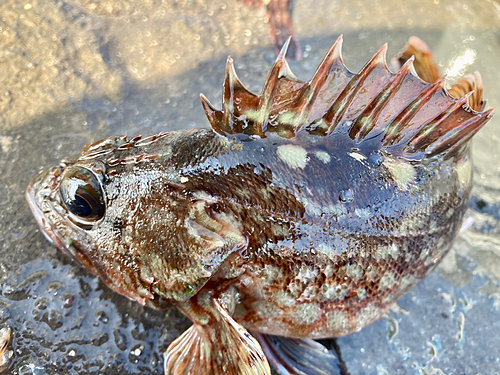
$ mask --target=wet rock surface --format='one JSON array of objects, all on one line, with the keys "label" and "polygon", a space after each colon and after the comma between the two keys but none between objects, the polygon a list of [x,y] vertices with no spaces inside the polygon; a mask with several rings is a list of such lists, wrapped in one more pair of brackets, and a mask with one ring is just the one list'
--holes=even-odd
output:
[{"label": "wet rock surface", "polygon": [[[190,325],[177,311],[159,312],[145,308],[109,291],[103,284],[50,245],[38,229],[24,199],[24,190],[34,174],[65,157],[74,157],[86,142],[115,134],[146,135],[168,130],[209,126],[198,99],[201,91],[214,103],[220,103],[225,59],[229,53],[235,60],[237,73],[250,90],[259,91],[275,55],[264,20],[265,9],[250,9],[235,1],[125,1],[107,0],[23,1],[7,0],[0,4],[0,275],[0,371],[7,374],[161,374],[165,347]],[[345,374],[500,374],[500,133],[498,114],[475,138],[473,148],[475,183],[469,213],[475,219],[472,227],[462,235],[437,271],[405,295],[385,318],[358,333],[335,340]],[[384,42],[389,41],[389,56],[395,54],[413,34],[427,41],[450,81],[478,69],[483,77],[488,107],[500,108],[500,30],[500,9],[495,2],[427,1],[407,1],[405,8],[395,8],[390,1],[371,5],[341,1],[296,1],[294,15],[295,30],[305,51],[303,61],[289,63],[297,77],[308,79],[338,35],[344,33],[344,57],[347,67],[356,72]],[[9,329],[9,339],[2,341]]]}]

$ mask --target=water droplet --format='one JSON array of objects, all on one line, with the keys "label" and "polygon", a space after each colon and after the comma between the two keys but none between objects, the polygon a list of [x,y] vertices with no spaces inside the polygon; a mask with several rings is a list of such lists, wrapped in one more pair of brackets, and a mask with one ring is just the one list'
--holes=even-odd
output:
[{"label": "water droplet", "polygon": [[351,189],[346,189],[348,190],[342,190],[339,195],[339,200],[344,203],[348,203],[353,201],[354,199],[354,195]]},{"label": "water droplet", "polygon": [[383,158],[380,154],[376,153],[372,153],[371,155],[370,153],[369,159],[370,163],[374,164],[376,166],[380,166],[383,160]]}]

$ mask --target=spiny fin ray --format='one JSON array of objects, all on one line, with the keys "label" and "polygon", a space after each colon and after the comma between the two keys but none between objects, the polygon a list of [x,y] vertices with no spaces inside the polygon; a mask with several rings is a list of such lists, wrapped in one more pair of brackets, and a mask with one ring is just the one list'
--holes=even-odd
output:
[{"label": "spiny fin ray", "polygon": [[483,99],[483,84],[482,79],[480,74],[476,71],[474,75],[470,74],[467,75],[463,78],[457,81],[448,91],[450,95],[456,98],[462,97],[468,93],[473,92],[470,98],[468,103],[470,107],[475,111],[479,112],[483,111],[486,105],[486,100]]},{"label": "spiny fin ray", "polygon": [[428,158],[440,155],[447,158],[464,148],[470,139],[492,116],[492,111],[483,112],[486,102],[482,97],[483,83],[479,74],[469,75],[460,80],[447,91],[444,87],[444,77],[439,78],[438,68],[428,46],[418,38],[411,38],[409,43],[392,63],[401,68],[395,75],[389,71],[386,62],[387,45],[382,46],[358,74],[350,73],[343,63],[341,55],[342,36],[340,36],[328,53],[309,82],[298,80],[291,71],[285,58],[288,41],[283,47],[271,69],[260,95],[255,95],[246,89],[236,75],[232,59],[228,59],[224,83],[222,111],[217,110],[201,95],[202,104],[213,130],[221,135],[242,134],[264,137],[271,131],[284,138],[292,138],[302,131],[318,136],[328,136],[334,138],[339,134],[346,131],[354,143],[373,142],[374,148],[389,149],[392,153],[409,158]]},{"label": "spiny fin ray", "polygon": [[415,116],[439,89],[443,87],[445,76],[443,76],[434,83],[434,84],[421,94],[400,112],[396,118],[387,126],[384,138],[384,146],[394,145],[407,129],[410,128],[410,122]]},{"label": "spiny fin ray", "polygon": [[330,126],[328,132],[331,133],[343,118],[346,111],[356,97],[364,82],[373,70],[378,66],[383,66],[387,69],[386,59],[387,45],[385,43],[377,52],[367,64],[362,69],[358,74],[353,76],[351,80],[337,99],[331,106],[328,111],[323,117],[324,122]]},{"label": "spiny fin ray", "polygon": [[402,68],[380,93],[375,100],[371,102],[357,119],[354,125],[351,129],[350,134],[351,138],[359,141],[363,140],[374,127],[382,111],[399,90],[404,80],[413,68],[413,57],[406,61]]},{"label": "spiny fin ray", "polygon": [[314,106],[316,100],[323,86],[326,85],[332,76],[332,70],[335,74],[335,65],[338,64],[340,68],[344,67],[341,54],[341,51],[343,40],[342,34],[335,42],[321,63],[311,79],[304,88],[299,104],[300,110],[299,124],[304,124],[309,116]]}]

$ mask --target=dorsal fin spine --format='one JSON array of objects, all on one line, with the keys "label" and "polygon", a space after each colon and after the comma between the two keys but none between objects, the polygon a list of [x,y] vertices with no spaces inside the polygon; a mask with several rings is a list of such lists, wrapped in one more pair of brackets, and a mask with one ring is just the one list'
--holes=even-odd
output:
[{"label": "dorsal fin spine", "polygon": [[[443,87],[444,76],[433,84],[424,83],[416,74],[411,57],[395,75],[388,70],[385,60],[387,45],[382,46],[358,74],[350,73],[343,63],[341,55],[342,36],[339,36],[309,82],[304,82],[296,78],[291,72],[285,58],[287,42],[272,67],[260,96],[255,95],[247,90],[237,77],[232,59],[228,57],[224,82],[222,111],[217,111],[204,96],[200,95],[203,107],[214,131],[224,136],[231,134],[242,134],[266,137],[266,132],[273,132],[284,138],[292,138],[303,129],[312,135],[323,136],[332,135],[338,125],[346,125],[340,133],[347,129],[351,138],[358,143],[363,142],[376,129],[378,133],[370,138],[380,141],[380,145],[373,143],[373,147],[388,148],[394,153],[404,154],[408,157],[431,157],[439,154],[446,158],[465,147],[470,138],[491,118],[493,112],[475,112],[483,109],[486,102],[482,97],[482,82],[479,75],[465,79],[455,86],[454,96]],[[405,79],[411,73],[416,79]],[[461,99],[455,99],[466,93]]]},{"label": "dorsal fin spine", "polygon": [[290,70],[285,57],[291,38],[288,38],[281,50],[269,73],[265,83],[259,100],[260,114],[259,119],[254,124],[264,132],[266,131],[269,114],[271,110],[275,92],[278,82],[281,77],[286,77],[290,75]]},{"label": "dorsal fin spine", "polygon": [[218,112],[212,105],[209,101],[204,94],[200,94],[200,98],[202,103],[203,108],[209,121],[211,126],[214,131],[221,135],[225,135],[227,132],[223,129],[220,127],[221,123],[217,118],[217,114]]},{"label": "dorsal fin spine", "polygon": [[385,132],[386,134],[383,139],[384,145],[386,147],[394,144],[399,139],[398,135],[403,129],[407,128],[410,122],[416,115],[432,97],[435,92],[442,86],[446,76],[442,76],[428,89],[422,93],[402,110],[396,117],[386,128]]},{"label": "dorsal fin spine", "polygon": [[301,126],[305,125],[308,117],[319,93],[328,78],[332,68],[336,62],[340,62],[341,66],[344,66],[342,59],[341,52],[343,40],[343,36],[341,34],[331,48],[308,83],[304,90],[303,96],[305,97],[300,114],[299,119],[297,123]]},{"label": "dorsal fin spine", "polygon": [[408,143],[405,149],[405,153],[413,153],[432,143],[430,137],[434,134],[436,129],[454,112],[463,106],[467,104],[468,99],[472,94],[474,92],[470,92],[460,99],[450,105],[446,110],[439,114],[433,119],[428,122],[423,126],[419,130]]},{"label": "dorsal fin spine", "polygon": [[359,142],[362,141],[375,126],[379,117],[383,110],[389,102],[399,90],[407,75],[411,72],[414,58],[412,57],[406,61],[399,71],[386,86],[366,108],[356,121],[356,122],[351,129],[350,134],[351,138],[355,139]]},{"label": "dorsal fin spine", "polygon": [[375,67],[382,65],[387,69],[386,58],[387,44],[384,44],[363,68],[359,73],[353,76],[342,92],[332,105],[322,119],[328,126],[327,134],[331,134],[333,131],[343,118],[346,111],[355,98],[358,92],[366,78]]},{"label": "dorsal fin spine", "polygon": [[472,136],[476,134],[479,129],[486,124],[493,115],[494,109],[490,109],[466,121],[459,126],[449,131],[431,144],[430,149],[426,149],[426,156],[431,157],[437,155],[444,151],[448,154],[453,154],[453,152],[469,141]]},{"label": "dorsal fin spine", "polygon": [[223,123],[234,131],[232,115],[234,112],[234,106],[235,80],[238,80],[235,73],[234,68],[233,59],[230,57],[228,57],[226,64],[224,85],[223,88]]},{"label": "dorsal fin spine", "polygon": [[222,118],[223,126],[230,129],[230,133],[236,133],[235,124],[236,115],[235,104],[238,97],[247,96],[255,96],[251,92],[246,89],[239,79],[234,68],[234,63],[232,58],[228,57],[226,65],[225,76],[223,91],[223,113]]}]

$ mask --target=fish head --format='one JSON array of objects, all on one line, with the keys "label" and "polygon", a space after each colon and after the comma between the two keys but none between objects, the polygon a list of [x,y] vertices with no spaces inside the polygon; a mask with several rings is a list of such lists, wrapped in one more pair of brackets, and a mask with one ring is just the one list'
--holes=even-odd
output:
[{"label": "fish head", "polygon": [[[167,135],[161,145],[136,146],[124,137],[113,137],[85,147],[75,161],[65,159],[61,163],[42,172],[31,181],[26,194],[29,205],[42,231],[48,239],[64,252],[70,255],[117,292],[143,304],[163,309],[191,298],[208,282],[216,270],[239,245],[242,241],[238,229],[227,222],[227,215],[222,219],[217,212],[211,211],[214,203],[207,197],[196,196],[179,173],[178,161],[173,158]],[[172,141],[179,138],[178,134],[172,132]]]}]

